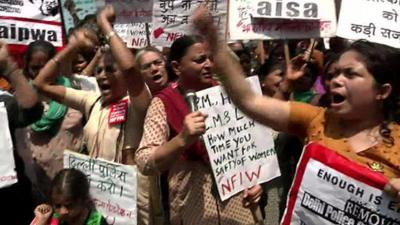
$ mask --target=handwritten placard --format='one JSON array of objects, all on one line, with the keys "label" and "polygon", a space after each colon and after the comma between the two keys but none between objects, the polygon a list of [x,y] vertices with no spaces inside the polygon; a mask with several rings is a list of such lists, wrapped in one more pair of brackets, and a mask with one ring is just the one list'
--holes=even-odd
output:
[{"label": "handwritten placard", "polygon": [[324,8],[321,5],[323,1],[319,0],[258,0],[252,0],[252,11],[251,16],[255,18],[270,18],[291,19],[295,19],[316,20],[320,19],[321,14],[320,10]]},{"label": "handwritten placard", "polygon": [[[334,0],[291,1],[263,0],[231,0],[229,6],[229,36],[231,40],[274,39],[295,39],[321,37],[331,37],[335,35],[336,27],[336,20]],[[264,17],[272,17],[276,19],[269,19]],[[252,16],[252,14],[257,15],[257,17]]]},{"label": "handwritten placard", "polygon": [[[144,23],[133,23],[131,24],[114,24],[114,29],[121,38],[126,44],[128,48],[141,48],[149,45],[148,44],[148,43],[146,31],[146,24]],[[152,28],[152,23],[148,23],[149,29],[149,33],[151,32]]]},{"label": "handwritten placard", "polygon": [[302,158],[297,170],[296,177],[289,195],[290,197],[283,221],[282,225],[318,225],[322,224],[327,225],[370,225],[375,224],[396,225],[400,224],[400,209],[394,199],[386,194],[383,189],[388,180],[384,175],[352,161],[340,155],[336,152],[318,144],[312,143],[305,148]]},{"label": "handwritten placard", "polygon": [[[219,85],[202,91],[196,92],[197,100],[197,105],[200,111],[208,114],[206,125],[207,129],[206,133],[202,136],[209,155],[211,165],[221,199],[225,200],[246,188],[268,181],[280,175],[271,129],[261,125],[253,120],[247,117],[234,106],[225,91]],[[253,89],[259,94],[261,93],[258,77],[252,77],[248,79]]]},{"label": "handwritten placard", "polygon": [[339,36],[350,39],[366,39],[370,41],[387,45],[397,48],[400,48],[400,2],[397,0],[382,0],[378,1],[358,0],[353,0],[349,1],[342,1],[339,19],[337,34]]},{"label": "handwritten placard", "polygon": [[74,168],[79,170],[86,174],[90,183],[90,193],[96,207],[106,218],[109,224],[118,225],[137,225],[137,207],[136,203],[137,195],[137,170],[135,166],[124,165],[104,160],[91,158],[91,157],[66,150],[64,153],[64,168]]},{"label": "handwritten placard", "polygon": [[131,23],[150,23],[152,19],[152,14],[153,0],[106,0],[105,3],[113,5],[116,12],[117,17],[116,19],[116,23],[124,24]]},{"label": "handwritten placard", "polygon": [[226,30],[227,1],[223,0],[154,0],[153,11],[153,21],[154,29],[151,36],[151,43],[158,46],[170,47],[173,41],[186,34],[192,34],[193,32],[190,25],[190,18],[196,8],[202,3],[207,3],[213,16],[214,22],[218,27],[221,36],[225,38]]}]

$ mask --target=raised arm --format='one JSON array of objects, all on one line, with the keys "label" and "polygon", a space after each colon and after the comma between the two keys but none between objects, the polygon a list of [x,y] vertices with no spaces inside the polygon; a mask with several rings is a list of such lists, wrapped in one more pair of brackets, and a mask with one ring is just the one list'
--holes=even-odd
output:
[{"label": "raised arm", "polygon": [[0,75],[7,79],[11,84],[11,85],[15,90],[15,97],[17,102],[20,107],[24,109],[28,109],[34,107],[38,102],[38,98],[37,94],[29,84],[25,77],[20,70],[17,65],[12,59],[8,52],[7,45],[4,41],[0,41]]},{"label": "raised arm", "polygon": [[257,95],[252,91],[250,85],[245,81],[245,77],[242,69],[239,63],[229,53],[226,44],[218,39],[217,30],[213,22],[208,10],[205,5],[201,5],[195,12],[193,16],[193,24],[200,34],[204,35],[209,46],[212,55],[214,59],[214,65],[222,83],[235,105],[248,115],[263,124],[273,128],[274,130],[287,131],[288,125],[290,107],[288,102],[285,102],[265,96]]},{"label": "raised arm", "polygon": [[90,49],[94,50],[96,45],[98,42],[96,35],[93,31],[86,29],[80,29],[73,33],[71,37],[67,46],[60,52],[56,56],[49,60],[45,66],[41,70],[38,75],[35,79],[34,82],[39,91],[44,95],[59,102],[63,102],[65,95],[66,90],[64,86],[54,84],[56,78],[60,75],[60,71],[61,65],[68,64],[69,66],[71,61],[72,57],[76,57],[77,52],[81,49]]},{"label": "raised arm", "polygon": [[115,19],[115,13],[114,9],[111,5],[107,5],[97,16],[97,22],[100,28],[108,41],[111,48],[112,54],[124,75],[127,82],[127,86],[130,97],[132,102],[134,102],[134,107],[140,110],[143,110],[143,114],[146,111],[151,99],[150,94],[140,73],[135,64],[135,59],[131,51],[127,48],[125,44],[122,40],[113,30],[112,24]]}]

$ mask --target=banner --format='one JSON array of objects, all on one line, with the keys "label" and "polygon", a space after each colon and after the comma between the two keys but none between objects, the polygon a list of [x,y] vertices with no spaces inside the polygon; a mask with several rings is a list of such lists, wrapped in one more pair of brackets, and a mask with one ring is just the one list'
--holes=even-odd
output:
[{"label": "banner", "polygon": [[207,3],[213,16],[214,22],[218,27],[221,36],[225,39],[226,33],[226,28],[227,0],[176,0],[172,1],[160,0],[154,0],[153,11],[153,18],[152,20],[154,28],[151,36],[151,43],[157,46],[170,47],[173,41],[186,34],[192,34],[193,32],[191,29],[190,20],[194,10],[203,2]]},{"label": "banner", "polygon": [[2,21],[0,25],[0,39],[4,39],[9,44],[27,45],[31,42],[37,40],[45,40],[50,42],[57,47],[62,47],[62,25],[59,10],[58,0],[49,1],[51,0],[15,0],[13,1],[0,1],[0,20]]},{"label": "banner", "polygon": [[106,0],[105,3],[113,5],[116,12],[117,17],[115,22],[119,24],[136,23],[148,23],[152,22],[153,0]]},{"label": "banner", "polygon": [[66,150],[64,153],[64,168],[74,168],[79,170],[86,174],[90,184],[90,193],[96,208],[107,220],[108,224],[117,225],[137,225],[137,170],[135,166],[125,165],[120,164],[104,160],[91,158],[91,157]]},{"label": "banner", "polygon": [[[272,136],[272,130],[243,115],[232,103],[225,91],[219,85],[202,91],[196,92],[196,101],[198,109],[204,113],[208,114],[206,121],[207,130],[202,137],[208,152],[210,162],[217,185],[219,194],[223,201],[227,199],[246,188],[262,183],[266,182],[280,175],[280,173]],[[261,95],[261,89],[257,76],[248,79],[254,91]]]},{"label": "banner", "polygon": [[339,36],[350,39],[365,39],[370,41],[387,45],[397,48],[400,48],[400,20],[399,16],[400,12],[400,5],[398,0],[382,0],[378,1],[358,0],[352,0],[350,1],[342,1],[339,19],[337,34]]},{"label": "banner", "polygon": [[322,5],[323,1],[319,0],[265,0],[252,0],[252,11],[251,16],[254,18],[269,18],[292,19],[301,19],[310,20],[308,19],[316,20],[320,19],[321,14],[321,10],[325,8]]},{"label": "banner", "polygon": [[[146,32],[146,24],[144,23],[133,23],[131,24],[114,24],[114,29],[115,31],[119,36],[126,44],[128,48],[142,48],[148,46],[148,42]],[[152,24],[148,22],[149,30],[149,35],[150,35],[152,28]]]},{"label": "banner", "polygon": [[282,223],[284,225],[332,225],[336,224],[343,225],[400,225],[400,210],[396,201],[382,191],[388,180],[383,175],[348,159],[337,153],[318,144],[309,144],[305,149],[301,160],[299,164],[294,182],[289,195],[288,205]]},{"label": "banner", "polygon": [[96,0],[61,0],[61,5],[63,16],[64,28],[65,26],[65,31],[69,34],[73,28],[77,26],[79,22],[83,20],[89,16],[92,15],[96,18],[95,16],[97,12],[98,7],[96,3]]},{"label": "banner", "polygon": [[[325,38],[335,36],[336,26],[336,20],[334,0],[311,0],[307,1],[287,0],[283,1],[271,0],[230,0],[229,9],[229,36],[231,40],[277,39],[296,39],[322,37]],[[264,17],[271,17],[276,19],[267,19]],[[252,17],[253,13],[256,17]]]}]

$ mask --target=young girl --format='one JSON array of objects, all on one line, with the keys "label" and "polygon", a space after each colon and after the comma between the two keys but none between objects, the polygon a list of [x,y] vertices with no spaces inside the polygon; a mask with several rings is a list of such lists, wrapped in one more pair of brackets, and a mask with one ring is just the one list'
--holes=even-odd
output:
[{"label": "young girl", "polygon": [[89,194],[89,183],[85,174],[75,169],[64,169],[57,174],[51,184],[51,205],[45,204],[41,204],[34,209],[35,217],[31,225],[106,225],[107,223],[105,219],[94,207]]}]

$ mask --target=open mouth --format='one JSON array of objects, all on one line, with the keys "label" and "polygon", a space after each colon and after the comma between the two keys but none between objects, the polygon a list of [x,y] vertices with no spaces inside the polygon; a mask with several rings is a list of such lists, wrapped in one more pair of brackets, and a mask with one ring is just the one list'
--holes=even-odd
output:
[{"label": "open mouth", "polygon": [[110,90],[111,89],[111,85],[106,83],[101,83],[103,84],[99,84],[99,88],[104,91],[106,90]]},{"label": "open mouth", "polygon": [[334,104],[340,104],[346,100],[346,97],[338,93],[331,93],[331,101],[332,99],[331,103]]},{"label": "open mouth", "polygon": [[156,75],[152,77],[153,81],[158,81],[162,79],[162,76],[160,75]]}]

